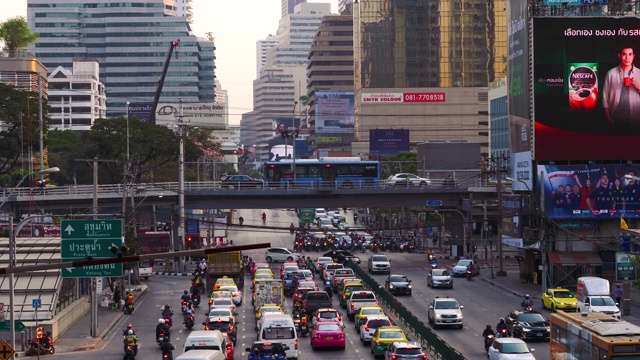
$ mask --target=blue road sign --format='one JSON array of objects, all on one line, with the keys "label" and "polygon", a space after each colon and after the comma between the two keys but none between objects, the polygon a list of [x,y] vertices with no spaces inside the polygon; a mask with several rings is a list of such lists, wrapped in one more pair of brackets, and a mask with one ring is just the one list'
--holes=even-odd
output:
[{"label": "blue road sign", "polygon": [[427,200],[426,205],[429,206],[442,206],[442,201],[440,200]]},{"label": "blue road sign", "polygon": [[41,308],[41,299],[32,299],[32,308],[36,309]]}]

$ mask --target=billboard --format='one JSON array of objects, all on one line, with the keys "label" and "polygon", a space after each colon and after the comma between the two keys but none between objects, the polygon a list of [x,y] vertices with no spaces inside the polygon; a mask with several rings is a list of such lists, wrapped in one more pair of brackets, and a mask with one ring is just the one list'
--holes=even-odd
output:
[{"label": "billboard", "polygon": [[511,182],[512,190],[519,191],[531,191],[533,188],[533,183],[531,151],[523,151],[525,152],[512,153],[511,160],[512,179],[516,180]]},{"label": "billboard", "polygon": [[519,247],[523,247],[522,230],[522,221],[521,217],[522,213],[522,195],[505,195],[507,194],[501,196],[502,210],[503,243],[505,241],[504,237],[511,238],[510,243],[514,243]]},{"label": "billboard", "polygon": [[539,165],[537,169],[539,175],[539,184],[544,196],[544,212],[549,218],[566,219],[609,219],[622,217],[627,218],[640,218],[640,186],[639,182],[640,166],[635,167],[627,165],[594,165]]},{"label": "billboard", "polygon": [[271,124],[272,132],[272,138],[281,138],[283,130],[288,130],[290,134],[295,129],[300,129],[300,118],[296,118],[292,117],[286,117],[272,118],[272,126]]},{"label": "billboard", "polygon": [[[228,126],[227,111],[226,104],[222,103],[182,103],[182,110],[183,122],[189,125],[222,130],[226,130]],[[163,103],[158,105],[156,112],[156,123],[159,125],[165,125],[174,124],[178,121],[180,104],[174,103]]]},{"label": "billboard", "polygon": [[534,58],[534,89],[535,131],[534,158],[539,161],[552,160],[606,160],[617,159],[634,160],[640,158],[640,153],[628,150],[636,147],[640,139],[640,79],[640,72],[634,55],[640,50],[640,18],[623,18],[602,17],[592,18],[549,18],[533,18]]},{"label": "billboard", "polygon": [[529,37],[528,14],[529,0],[511,0],[506,2],[507,6],[507,16],[508,52],[507,63],[508,69],[507,73],[508,89],[507,97],[508,105],[508,117],[510,144],[510,150],[512,154],[529,151],[531,150],[531,131],[529,63]]},{"label": "billboard", "polygon": [[374,92],[376,93],[361,92],[361,103],[386,104],[422,103],[446,103],[446,92],[413,92],[391,93],[382,93]]},{"label": "billboard", "polygon": [[143,122],[150,122],[150,114],[152,106],[152,103],[129,103],[127,107],[127,118],[137,118]]},{"label": "billboard", "polygon": [[402,152],[406,152],[410,151],[410,134],[409,129],[369,129],[369,135],[370,139],[369,143],[370,147],[369,154],[382,155],[393,155]]},{"label": "billboard", "polygon": [[316,133],[354,133],[355,128],[354,111],[354,93],[351,91],[316,91],[315,116],[315,127]]}]

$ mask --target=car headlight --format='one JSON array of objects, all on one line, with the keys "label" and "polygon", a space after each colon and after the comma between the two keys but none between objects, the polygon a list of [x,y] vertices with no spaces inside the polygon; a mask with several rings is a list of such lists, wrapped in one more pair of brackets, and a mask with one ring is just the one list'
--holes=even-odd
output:
[{"label": "car headlight", "polygon": [[413,287],[410,285],[408,285],[408,288],[411,289]]},{"label": "car headlight", "polygon": [[531,330],[531,329],[524,327],[522,328],[523,332],[530,332]]},{"label": "car headlight", "polygon": [[441,317],[441,315],[439,314],[437,314],[435,315],[436,319],[440,319]]},{"label": "car headlight", "polygon": [[390,288],[394,288],[393,284],[390,284],[389,286]]}]

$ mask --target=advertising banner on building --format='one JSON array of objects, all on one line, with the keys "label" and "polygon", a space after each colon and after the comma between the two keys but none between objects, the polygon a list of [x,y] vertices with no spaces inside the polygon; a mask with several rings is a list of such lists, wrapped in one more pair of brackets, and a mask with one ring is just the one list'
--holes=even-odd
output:
[{"label": "advertising banner on building", "polygon": [[520,245],[519,247],[522,247],[522,195],[506,195],[502,195],[502,212],[503,216],[502,220],[503,230],[502,237],[508,237],[519,241]]},{"label": "advertising banner on building", "polygon": [[519,191],[531,191],[533,188],[533,181],[531,151],[523,151],[525,152],[512,153],[511,160],[511,168],[512,172],[511,177],[516,181],[512,181],[512,190]]},{"label": "advertising banner on building", "polygon": [[[226,104],[222,103],[182,103],[182,119],[183,123],[194,126],[223,130],[227,129],[228,124]],[[164,103],[158,105],[156,112],[156,124],[163,125],[175,124],[180,116],[179,111],[179,104],[175,103]]]},{"label": "advertising banner on building", "polygon": [[631,261],[631,256],[636,256],[627,253],[621,252],[616,252],[616,277],[617,281],[636,281],[636,274],[635,267]]},{"label": "advertising banner on building", "polygon": [[406,152],[410,151],[410,133],[409,129],[369,129],[370,142],[369,140],[370,147],[369,154],[376,155],[393,155],[402,152]]},{"label": "advertising banner on building", "polygon": [[353,133],[355,129],[354,110],[355,106],[354,101],[354,93],[351,91],[316,91],[315,118],[315,125],[316,133]]},{"label": "advertising banner on building", "polygon": [[273,130],[272,137],[275,138],[282,138],[282,132],[286,130],[289,131],[289,134],[292,134],[293,130],[299,129],[300,125],[300,119],[292,117],[281,117],[277,118],[272,118],[272,132]]},{"label": "advertising banner on building", "polygon": [[533,67],[535,79],[534,84],[535,131],[534,158],[539,161],[550,160],[598,160],[621,159],[634,160],[640,158],[640,152],[630,150],[636,148],[640,140],[640,70],[634,56],[640,51],[640,19],[632,17],[618,18],[608,17],[586,18],[567,18],[533,18],[534,50]]},{"label": "advertising banner on building", "polygon": [[539,175],[539,185],[544,195],[545,213],[549,218],[566,219],[595,219],[640,218],[640,185],[638,181],[639,168],[626,165],[541,165],[536,168]]},{"label": "advertising banner on building", "polygon": [[392,93],[377,93],[361,92],[361,102],[364,104],[392,104],[415,103],[446,103],[446,92],[414,92]]},{"label": "advertising banner on building", "polygon": [[507,6],[507,15],[508,55],[507,63],[508,111],[510,146],[512,154],[519,153],[531,150],[531,121],[529,81],[529,37],[528,14],[529,0],[511,0],[506,2]]},{"label": "advertising banner on building", "polygon": [[129,103],[127,107],[127,117],[130,119],[136,118],[144,122],[150,122],[150,115],[152,107],[152,103]]}]

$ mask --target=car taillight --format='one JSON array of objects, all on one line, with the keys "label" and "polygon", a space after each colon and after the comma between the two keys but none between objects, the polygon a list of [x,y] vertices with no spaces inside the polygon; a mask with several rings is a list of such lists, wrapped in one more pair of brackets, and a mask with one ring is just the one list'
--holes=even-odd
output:
[{"label": "car taillight", "polygon": [[298,345],[299,343],[297,338],[294,342],[295,346],[295,349],[298,350]]},{"label": "car taillight", "polygon": [[394,355],[391,356],[391,359],[393,360],[397,360],[398,358],[398,356],[394,354]]},{"label": "car taillight", "polygon": [[367,325],[365,325],[364,330],[367,331],[369,330],[369,326]]},{"label": "car taillight", "polygon": [[426,360],[427,359],[427,355],[425,354],[421,354],[420,357],[421,358]]},{"label": "car taillight", "polygon": [[350,305],[351,309],[354,309],[354,302],[350,302]]},{"label": "car taillight", "polygon": [[211,305],[213,301],[211,300],[209,300],[208,304],[209,302],[209,305]]},{"label": "car taillight", "polygon": [[209,326],[205,326],[204,330],[205,329],[206,330],[210,330]]},{"label": "car taillight", "polygon": [[344,334],[340,334],[336,337],[339,339],[343,338],[344,336]]},{"label": "car taillight", "polygon": [[234,330],[234,326],[229,326],[229,331],[233,331]]},{"label": "car taillight", "polygon": [[232,344],[231,343],[227,343],[226,346],[226,347],[228,350],[232,349]]},{"label": "car taillight", "polygon": [[379,305],[379,303],[380,302],[376,301],[376,305]]}]

